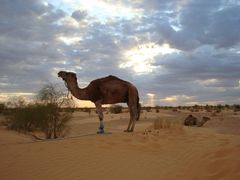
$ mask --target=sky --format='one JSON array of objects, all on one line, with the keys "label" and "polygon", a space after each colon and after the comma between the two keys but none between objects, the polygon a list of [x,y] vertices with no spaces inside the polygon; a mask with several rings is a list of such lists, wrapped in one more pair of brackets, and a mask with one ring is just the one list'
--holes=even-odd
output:
[{"label": "sky", "polygon": [[[81,89],[89,84],[92,80],[109,75],[115,75],[134,84],[139,90],[141,104],[148,106],[170,106],[204,104],[239,104],[240,98],[240,0],[234,0],[111,0],[10,0],[1,0],[0,13],[0,101],[7,101],[20,97],[28,99],[34,98],[41,88],[50,83],[55,84],[61,88],[66,89],[62,80],[57,77],[57,72],[61,70],[76,72]],[[77,101],[79,106],[88,106],[89,102]]]}]

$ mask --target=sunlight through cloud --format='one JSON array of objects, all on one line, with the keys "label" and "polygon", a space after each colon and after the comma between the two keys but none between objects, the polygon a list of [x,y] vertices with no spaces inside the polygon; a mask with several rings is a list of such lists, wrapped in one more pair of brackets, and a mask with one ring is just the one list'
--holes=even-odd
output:
[{"label": "sunlight through cloud", "polygon": [[154,100],[155,94],[151,93],[147,93],[149,103],[148,101],[148,105],[152,107],[154,106],[154,102],[155,98]]},{"label": "sunlight through cloud", "polygon": [[166,104],[173,106],[177,106],[181,104],[189,104],[187,103],[192,102],[192,99],[193,101],[195,97],[194,96],[190,96],[182,94],[183,95],[177,95],[167,96],[159,100],[163,103]]},{"label": "sunlight through cloud", "polygon": [[132,68],[136,73],[141,74],[150,73],[154,70],[155,66],[151,65],[154,63],[154,57],[160,54],[162,55],[169,54],[176,52],[178,52],[178,50],[171,48],[170,48],[169,44],[158,45],[153,43],[146,43],[148,44],[143,44],[133,48],[129,50],[124,53],[124,57],[126,58],[126,61],[122,62],[119,66],[121,68]]},{"label": "sunlight through cloud", "polygon": [[[130,7],[125,6],[122,4],[118,2],[114,3],[114,4],[110,2],[99,0],[83,1],[85,0],[64,0],[56,1],[56,0],[52,2],[57,6],[59,6],[63,9],[70,14],[74,11],[79,10],[83,10],[87,11],[90,16],[95,18],[102,22],[105,22],[106,20],[118,17],[127,19],[131,19],[135,16],[140,14],[142,10],[136,9],[134,9]],[[51,2],[50,0],[48,1]]]},{"label": "sunlight through cloud", "polygon": [[67,45],[71,45],[74,44],[79,43],[79,41],[83,38],[79,37],[71,37],[61,36],[57,38],[59,40],[63,42]]},{"label": "sunlight through cloud", "polygon": [[16,98],[23,97],[29,99],[30,99],[36,95],[35,93],[18,92],[17,92],[14,92],[10,93],[1,93],[0,96],[0,102],[5,102],[11,99],[12,98]]}]

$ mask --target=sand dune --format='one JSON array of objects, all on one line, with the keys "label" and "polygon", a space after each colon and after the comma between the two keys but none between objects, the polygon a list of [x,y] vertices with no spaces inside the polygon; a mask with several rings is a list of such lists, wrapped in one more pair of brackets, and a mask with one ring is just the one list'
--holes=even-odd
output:
[{"label": "sand dune", "polygon": [[[136,125],[136,131],[132,134],[121,132],[126,127],[128,119],[127,114],[115,115],[106,115],[106,129],[113,134],[99,135],[95,134],[97,126],[97,117],[93,116],[92,118],[86,115],[90,122],[86,121],[83,114],[81,114],[82,119],[78,120],[76,115],[74,121],[80,121],[71,123],[71,132],[68,137],[59,140],[35,142],[27,136],[2,129],[0,131],[0,157],[1,161],[0,166],[0,179],[85,179],[89,180],[136,179],[144,180],[155,179],[182,179],[186,180],[229,179],[234,180],[240,179],[240,138],[239,134],[233,133],[220,133],[214,128],[214,121],[210,124],[206,124],[207,128],[183,127],[185,128],[170,128],[157,130],[143,131],[152,124],[152,119],[157,116],[161,116],[165,117],[181,118],[185,114],[179,115],[166,112],[161,114],[151,113],[145,115],[148,117],[142,119]],[[239,127],[239,123],[236,119],[235,125]],[[231,127],[224,121],[226,128]],[[219,127],[216,121],[216,126]]]}]

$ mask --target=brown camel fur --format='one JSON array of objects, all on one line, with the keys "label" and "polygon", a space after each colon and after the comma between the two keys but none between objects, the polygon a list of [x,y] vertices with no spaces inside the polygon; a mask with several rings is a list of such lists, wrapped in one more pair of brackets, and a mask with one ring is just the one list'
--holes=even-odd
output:
[{"label": "brown camel fur", "polygon": [[135,120],[139,120],[140,114],[140,108],[138,92],[137,88],[131,83],[111,75],[106,77],[94,80],[85,88],[78,88],[77,78],[75,73],[71,72],[60,71],[57,75],[64,80],[68,89],[72,94],[74,96],[78,99],[83,100],[90,100],[95,104],[98,115],[100,121],[100,125],[98,133],[104,133],[102,106],[104,104],[127,103],[129,109],[130,115],[130,119],[126,132],[134,132]]}]

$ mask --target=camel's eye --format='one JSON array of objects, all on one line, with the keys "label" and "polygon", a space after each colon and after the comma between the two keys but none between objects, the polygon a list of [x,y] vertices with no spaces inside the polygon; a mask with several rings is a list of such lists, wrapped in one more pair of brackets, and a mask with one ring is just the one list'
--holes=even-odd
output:
[{"label": "camel's eye", "polygon": [[68,73],[64,73],[62,76],[63,80],[67,80],[66,79],[68,75]]}]

